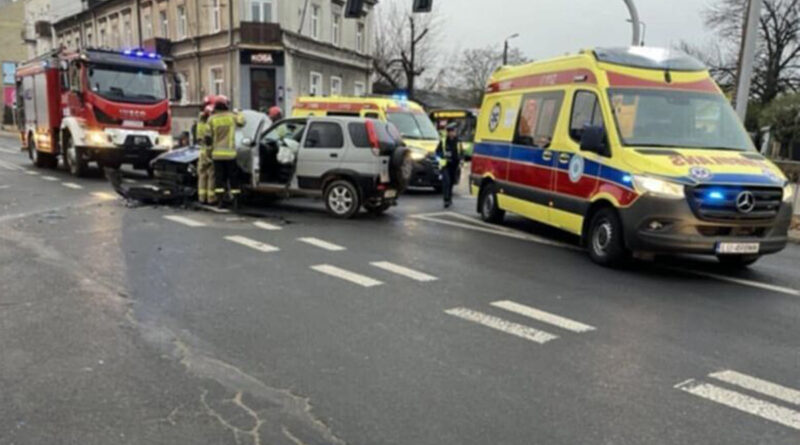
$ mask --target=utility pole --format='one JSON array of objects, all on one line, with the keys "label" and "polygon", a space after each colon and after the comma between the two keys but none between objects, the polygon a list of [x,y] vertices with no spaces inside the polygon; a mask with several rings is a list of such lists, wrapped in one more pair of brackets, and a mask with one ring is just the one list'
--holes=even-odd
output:
[{"label": "utility pole", "polygon": [[515,33],[504,40],[503,62],[504,66],[508,64],[508,60],[509,40],[519,37],[519,33]]},{"label": "utility pole", "polygon": [[633,0],[624,0],[629,11],[630,15],[630,21],[632,24],[633,33],[632,40],[632,46],[641,46],[641,40],[640,36],[641,26],[637,8],[636,7]]},{"label": "utility pole", "polygon": [[744,122],[746,117],[753,70],[753,66],[758,35],[758,29],[762,4],[762,0],[749,0],[744,23],[737,77],[736,106],[736,111],[740,119]]}]

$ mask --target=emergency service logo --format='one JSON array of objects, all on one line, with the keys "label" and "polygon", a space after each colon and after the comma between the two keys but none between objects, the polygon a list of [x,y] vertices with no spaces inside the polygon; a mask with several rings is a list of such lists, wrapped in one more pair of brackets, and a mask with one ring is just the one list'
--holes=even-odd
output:
[{"label": "emergency service logo", "polygon": [[489,128],[490,132],[494,132],[499,125],[501,118],[502,108],[499,102],[496,103],[491,112],[489,119]]},{"label": "emergency service logo", "polygon": [[574,155],[569,163],[568,175],[571,182],[575,183],[579,182],[582,177],[584,173],[585,164],[583,158],[578,155]]},{"label": "emergency service logo", "polygon": [[689,172],[690,176],[694,179],[700,181],[711,179],[712,175],[711,171],[707,168],[703,167],[692,167]]}]

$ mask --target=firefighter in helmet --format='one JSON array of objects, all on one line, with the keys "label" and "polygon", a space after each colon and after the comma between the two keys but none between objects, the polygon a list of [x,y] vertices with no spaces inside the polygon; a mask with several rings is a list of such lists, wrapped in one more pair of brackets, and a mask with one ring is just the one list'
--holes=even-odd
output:
[{"label": "firefighter in helmet", "polygon": [[199,117],[195,131],[195,140],[200,147],[200,152],[198,162],[198,198],[200,203],[215,205],[217,201],[214,191],[214,168],[211,156],[209,145],[205,143],[205,137],[208,130],[208,120],[213,110],[213,96],[207,96],[204,101],[204,108]]},{"label": "firefighter in helmet", "polygon": [[236,127],[243,126],[245,122],[243,116],[230,110],[230,102],[226,96],[221,95],[214,97],[213,112],[208,120],[205,142],[210,148],[215,180],[214,192],[221,205],[227,196],[234,204],[238,204],[238,198],[241,193],[239,173],[236,161],[235,134]]}]

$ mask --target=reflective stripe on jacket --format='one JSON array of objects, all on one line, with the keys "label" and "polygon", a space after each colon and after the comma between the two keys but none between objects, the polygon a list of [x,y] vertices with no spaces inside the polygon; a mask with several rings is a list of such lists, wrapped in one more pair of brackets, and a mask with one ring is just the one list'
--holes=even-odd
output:
[{"label": "reflective stripe on jacket", "polygon": [[207,123],[208,127],[206,141],[210,145],[212,152],[212,159],[217,160],[231,160],[236,158],[235,141],[235,131],[237,126],[241,126],[245,123],[243,116],[227,111],[214,114],[209,118]]}]

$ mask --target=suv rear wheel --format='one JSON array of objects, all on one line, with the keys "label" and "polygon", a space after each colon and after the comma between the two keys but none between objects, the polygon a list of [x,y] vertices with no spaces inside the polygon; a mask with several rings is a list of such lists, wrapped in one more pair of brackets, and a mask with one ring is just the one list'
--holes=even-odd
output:
[{"label": "suv rear wheel", "polygon": [[413,162],[410,155],[410,151],[405,147],[397,147],[392,154],[390,162],[390,175],[392,184],[397,190],[399,194],[405,191],[408,186],[413,170]]},{"label": "suv rear wheel", "polygon": [[360,207],[360,198],[357,190],[351,182],[346,180],[334,180],[326,189],[324,195],[327,210],[334,216],[340,218],[350,218],[354,216]]}]

